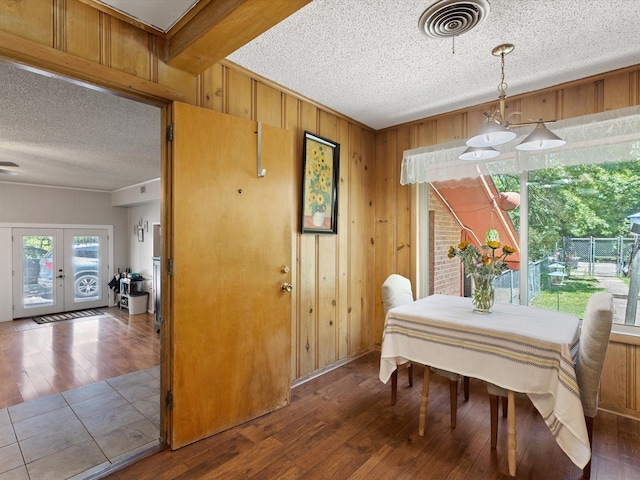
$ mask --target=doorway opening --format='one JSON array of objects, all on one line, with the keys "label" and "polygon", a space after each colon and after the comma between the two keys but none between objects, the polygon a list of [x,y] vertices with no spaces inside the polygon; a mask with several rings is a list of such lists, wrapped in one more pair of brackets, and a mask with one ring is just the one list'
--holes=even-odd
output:
[{"label": "doorway opening", "polygon": [[[9,280],[9,274],[3,277],[15,293],[14,306],[22,312],[3,314],[2,320],[46,314],[47,307],[58,311],[98,307],[108,314],[100,318],[74,320],[39,326],[31,320],[0,322],[0,339],[4,344],[2,362],[16,379],[5,383],[0,391],[0,417],[6,414],[15,426],[14,418],[27,422],[47,413],[45,404],[88,391],[103,393],[93,397],[99,401],[109,394],[102,388],[114,380],[141,372],[159,376],[160,342],[150,314],[134,315],[116,307],[109,308],[109,278],[119,266],[133,267],[129,252],[130,244],[134,240],[126,208],[114,205],[111,198],[129,185],[107,186],[99,182],[115,180],[134,184],[159,177],[161,115],[153,115],[144,121],[132,122],[131,110],[122,105],[123,97],[109,94],[100,96],[118,99],[120,107],[108,108],[109,101],[85,101],[82,93],[77,94],[78,85],[28,72],[35,77],[44,77],[48,83],[59,82],[51,89],[41,88],[32,96],[40,102],[39,115],[46,119],[45,112],[56,112],[56,139],[41,138],[50,129],[40,128],[32,118],[26,126],[15,120],[14,125],[21,138],[11,139],[16,143],[22,142],[30,155],[18,159],[20,183],[2,182],[6,200],[16,199],[16,205],[6,204],[5,229],[11,232],[18,253],[7,251],[5,258],[20,270]],[[144,385],[139,376],[134,383],[150,392],[148,398],[127,389],[128,385],[112,385],[120,399],[129,394],[128,405],[113,407],[112,412],[101,406],[101,414],[112,416],[103,432],[104,442],[123,447],[128,444],[124,427],[122,440],[116,435],[121,419],[142,415],[157,428],[160,416],[159,378],[153,386]],[[39,437],[62,435],[63,429],[58,427],[65,417],[54,414],[41,428],[17,439],[20,448]],[[139,149],[127,142],[130,137],[141,138],[129,123],[151,126],[158,133]],[[39,221],[44,228],[80,224],[83,231],[69,234],[65,228],[57,232],[17,232],[17,228],[29,229]],[[28,85],[7,73],[5,86],[9,97],[14,84],[24,93]],[[137,455],[139,451],[105,452],[108,462],[122,462],[126,455]],[[93,120],[119,117],[111,129],[94,125]],[[84,231],[88,221],[107,226],[106,233]],[[17,456],[30,459],[21,468],[31,469],[42,458]],[[152,168],[141,154],[157,151]],[[99,113],[73,112],[74,106],[98,109]],[[162,436],[156,430],[148,430],[149,434],[159,443]],[[98,456],[95,469],[103,467],[105,459]],[[64,410],[71,408],[79,416],[70,397]],[[47,150],[31,148],[35,143],[47,145]],[[97,273],[89,274],[91,264],[98,264]],[[51,442],[52,449],[67,445],[61,442]],[[58,454],[57,450],[46,453],[50,461]],[[144,108],[133,107],[133,111],[148,110],[148,101]],[[94,185],[71,184],[90,180]],[[29,104],[21,97],[15,104]],[[86,463],[88,456],[82,455],[78,460]],[[32,140],[37,131],[39,143]],[[72,461],[56,462],[68,466]],[[94,133],[104,137],[91,139]],[[29,417],[19,415],[27,410]],[[74,121],[76,129],[67,125]],[[58,103],[50,106],[45,100]],[[41,173],[49,174],[43,181]]]}]

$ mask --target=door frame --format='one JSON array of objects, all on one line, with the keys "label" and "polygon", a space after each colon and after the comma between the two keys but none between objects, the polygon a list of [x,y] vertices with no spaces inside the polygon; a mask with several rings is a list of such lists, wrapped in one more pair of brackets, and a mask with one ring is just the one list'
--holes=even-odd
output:
[{"label": "door frame", "polygon": [[[170,190],[171,157],[167,139],[165,135],[172,115],[171,102],[175,100],[185,101],[186,96],[178,90],[148,81],[140,81],[140,78],[120,71],[100,66],[100,75],[95,75],[95,71],[87,70],[87,62],[63,51],[51,49],[56,52],[56,56],[49,56],[43,61],[34,56],[31,47],[38,51],[43,50],[43,46],[35,42],[24,40],[14,48],[10,45],[4,45],[0,58],[48,75],[52,73],[59,78],[113,95],[123,95],[133,100],[157,106],[161,109],[161,154],[159,159],[161,168],[160,181],[161,198],[160,203],[160,221],[165,232],[172,232],[171,213],[167,198]],[[163,327],[160,333],[160,368],[161,372],[160,385],[161,400],[160,405],[160,438],[167,445],[168,439],[167,410],[169,402],[167,395],[170,385],[168,362],[171,357],[171,328],[173,319],[170,314],[172,305],[172,292],[168,280],[170,267],[168,259],[173,247],[173,239],[165,234],[163,239],[161,273],[161,308],[163,312]],[[31,228],[32,224],[18,223],[12,224],[4,223],[0,227]],[[114,258],[112,240],[110,246],[109,258]],[[113,266],[109,265],[109,275],[114,276]],[[109,307],[115,304],[109,294]],[[108,233],[113,240],[113,229]],[[103,79],[102,84],[96,79]],[[8,305],[11,310],[12,303]]]}]

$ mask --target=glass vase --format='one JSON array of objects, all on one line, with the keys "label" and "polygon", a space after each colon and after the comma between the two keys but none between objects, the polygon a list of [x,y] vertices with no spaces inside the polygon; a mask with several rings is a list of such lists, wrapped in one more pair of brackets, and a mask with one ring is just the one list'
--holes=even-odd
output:
[{"label": "glass vase", "polygon": [[472,302],[474,307],[474,311],[478,313],[489,313],[494,303],[494,288],[493,284],[495,277],[494,275],[486,274],[472,273],[473,284],[472,295]]}]

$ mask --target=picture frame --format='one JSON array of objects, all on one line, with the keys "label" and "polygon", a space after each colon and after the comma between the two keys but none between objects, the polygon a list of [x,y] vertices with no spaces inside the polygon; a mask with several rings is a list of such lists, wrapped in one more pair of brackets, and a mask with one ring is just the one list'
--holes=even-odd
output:
[{"label": "picture frame", "polygon": [[302,211],[301,226],[301,233],[324,234],[337,234],[338,214],[338,192],[340,144],[305,130],[303,145]]},{"label": "picture frame", "polygon": [[143,228],[139,227],[138,230],[137,234],[139,243],[140,242],[144,242],[144,232]]}]

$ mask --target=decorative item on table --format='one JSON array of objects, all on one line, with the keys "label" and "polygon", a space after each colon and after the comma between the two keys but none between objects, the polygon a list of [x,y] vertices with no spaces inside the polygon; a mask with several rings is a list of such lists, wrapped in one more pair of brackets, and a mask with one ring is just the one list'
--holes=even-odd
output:
[{"label": "decorative item on table", "polygon": [[[479,248],[464,240],[456,247],[450,246],[448,253],[448,258],[460,257],[465,269],[465,273],[471,276],[473,280],[472,302],[474,306],[474,311],[481,313],[489,313],[494,301],[494,279],[509,268],[505,258],[510,254],[515,252],[514,248],[500,243],[497,230],[489,229],[485,236],[485,244]],[[502,253],[496,252],[502,248]]]}]

